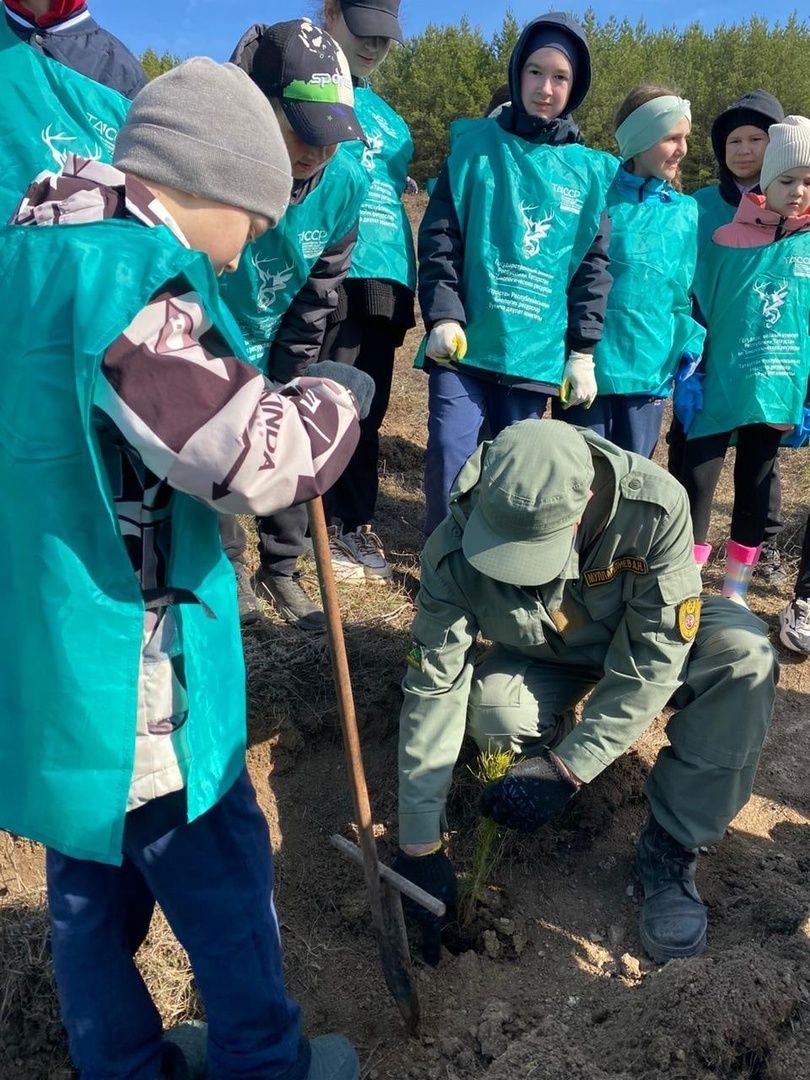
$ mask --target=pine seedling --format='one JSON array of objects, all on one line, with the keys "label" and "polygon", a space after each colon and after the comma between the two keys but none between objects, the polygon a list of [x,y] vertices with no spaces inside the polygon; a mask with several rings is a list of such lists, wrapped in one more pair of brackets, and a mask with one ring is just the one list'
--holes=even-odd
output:
[{"label": "pine seedling", "polygon": [[[462,882],[459,909],[460,922],[462,926],[470,926],[477,907],[502,855],[506,838],[501,828],[489,818],[481,817],[477,822],[471,870]],[[490,748],[480,753],[476,769],[469,770],[482,788],[503,776],[516,759],[513,751],[503,749]]]}]

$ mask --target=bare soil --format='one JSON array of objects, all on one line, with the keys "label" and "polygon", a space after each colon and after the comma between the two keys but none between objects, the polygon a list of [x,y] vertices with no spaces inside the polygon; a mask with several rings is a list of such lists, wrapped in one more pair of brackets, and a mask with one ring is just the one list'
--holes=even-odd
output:
[{"label": "bare soil", "polygon": [[[261,625],[245,633],[250,703],[248,765],[273,834],[289,990],[303,1006],[308,1033],[342,1030],[357,1043],[368,1080],[514,1080],[637,1080],[799,1080],[810,1077],[810,663],[778,647],[782,668],[775,715],[752,797],[721,843],[701,853],[698,884],[710,910],[710,942],[705,957],[658,967],[645,960],[637,932],[638,901],[631,874],[634,844],[644,820],[643,780],[666,738],[662,716],[633,749],[590,786],[563,819],[529,840],[509,840],[471,929],[457,935],[437,970],[416,965],[424,1022],[420,1038],[407,1038],[381,978],[359,870],[344,861],[326,842],[330,832],[354,833],[325,642],[306,639],[267,612]],[[394,588],[342,587],[341,596],[369,782],[383,858],[391,858],[395,833],[398,689],[418,575],[426,405],[424,377],[409,368],[419,334],[414,330],[400,353],[382,445],[382,486],[378,527],[397,572]],[[0,835],[0,1079],[5,1080],[67,1080],[72,1076],[56,1007],[47,950],[42,851],[27,841]],[[167,1024],[203,1013],[185,959],[160,917],[138,957]],[[794,572],[810,490],[810,452],[783,454],[786,525],[779,543]],[[475,823],[471,750],[466,747],[450,802],[451,854],[462,875],[470,869]],[[777,616],[791,591],[756,584],[751,605],[767,622],[776,645]],[[713,539],[721,545],[730,513],[730,458],[719,493]],[[719,588],[719,569],[708,574],[708,591]]]}]

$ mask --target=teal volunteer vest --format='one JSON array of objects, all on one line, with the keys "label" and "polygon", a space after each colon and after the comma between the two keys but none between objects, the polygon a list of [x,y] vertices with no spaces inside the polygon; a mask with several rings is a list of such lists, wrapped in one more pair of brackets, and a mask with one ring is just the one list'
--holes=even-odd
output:
[{"label": "teal volunteer vest", "polygon": [[358,242],[354,251],[349,278],[391,279],[413,291],[416,287],[416,261],[411,227],[402,200],[403,193],[413,152],[413,144],[407,124],[383,99],[367,86],[355,87],[355,110],[366,138],[366,145],[356,140],[344,143],[337,153],[349,155],[359,162],[369,181],[369,189],[360,211]]},{"label": "teal volunteer vest", "polygon": [[596,237],[609,186],[619,163],[610,155],[573,144],[562,146],[535,145],[503,129],[494,119],[460,120],[451,126],[451,151],[448,160],[449,183],[464,240],[462,297],[467,318],[467,354],[461,368],[469,366],[514,377],[559,384],[562,377],[566,353],[568,285]]},{"label": "teal volunteer vest", "polygon": [[[5,617],[0,622],[0,653],[4,670],[0,693],[0,828],[29,837],[74,857],[119,865],[128,792],[133,768],[144,605],[140,587],[125,549],[92,418],[94,387],[105,351],[163,284],[180,275],[198,293],[208,315],[237,356],[244,353],[236,326],[219,299],[215,276],[206,255],[183,248],[168,230],[120,220],[93,224],[46,228],[7,227],[0,230],[0,276],[18,302],[1,312],[4,362],[0,371],[0,523],[11,573],[4,586]],[[184,654],[189,702],[187,740],[191,755],[187,784],[189,821],[216,804],[243,769],[245,742],[245,679],[233,574],[221,547],[217,514],[193,498],[175,491],[171,503],[172,542],[167,584],[192,590],[216,617],[210,618],[200,604],[179,605],[175,610]]]},{"label": "teal volunteer vest", "polygon": [[291,205],[276,228],[269,230],[244,250],[237,270],[220,278],[221,292],[245,339],[249,360],[266,370],[267,353],[284,315],[307,280],[314,265],[328,247],[345,236],[357,222],[361,204],[367,189],[367,181],[356,162],[338,151],[326,167],[320,183],[297,205]]},{"label": "teal volunteer vest", "polygon": [[5,224],[12,216],[31,181],[44,170],[55,172],[61,170],[67,152],[106,162],[111,161],[115,139],[129,107],[129,99],[41,54],[15,37],[0,14],[0,224]]},{"label": "teal volunteer vest", "polygon": [[608,298],[603,337],[594,354],[599,394],[647,394],[658,397],[671,396],[673,375],[685,350],[700,356],[706,332],[691,317],[690,291],[697,258],[697,206],[691,197],[676,197],[670,202],[627,202],[612,188],[608,195],[608,209],[612,224],[609,254],[613,284]]},{"label": "teal volunteer vest", "polygon": [[735,249],[709,244],[700,259],[693,289],[708,326],[705,355],[704,404],[687,434],[689,439],[731,430],[754,423],[796,424],[801,420],[810,372],[810,234],[802,233],[756,249]]},{"label": "teal volunteer vest", "polygon": [[698,204],[698,255],[702,253],[706,245],[710,242],[715,231],[722,226],[730,223],[733,219],[736,209],[722,198],[718,183],[700,188],[691,195]]}]

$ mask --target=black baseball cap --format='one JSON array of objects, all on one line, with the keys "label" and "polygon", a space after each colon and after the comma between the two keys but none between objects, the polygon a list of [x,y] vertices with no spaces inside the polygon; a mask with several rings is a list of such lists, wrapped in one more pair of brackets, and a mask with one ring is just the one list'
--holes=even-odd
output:
[{"label": "black baseball cap", "polygon": [[351,33],[357,37],[379,37],[394,40],[402,44],[404,39],[401,26],[398,19],[400,0],[340,0],[340,10]]},{"label": "black baseball cap", "polygon": [[335,40],[325,31],[307,19],[296,19],[262,28],[251,44],[235,54],[235,59],[267,96],[278,99],[291,126],[303,141],[314,146],[325,146],[355,139],[365,139],[354,109],[354,93],[350,69],[345,55]]}]

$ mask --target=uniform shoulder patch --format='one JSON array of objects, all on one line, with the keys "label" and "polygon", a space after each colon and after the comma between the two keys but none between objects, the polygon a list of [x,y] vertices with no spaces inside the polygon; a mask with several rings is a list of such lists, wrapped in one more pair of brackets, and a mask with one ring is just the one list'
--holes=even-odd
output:
[{"label": "uniform shoulder patch", "polygon": [[584,572],[583,577],[586,585],[591,587],[610,583],[620,572],[629,572],[639,575],[648,574],[648,564],[642,556],[627,555],[618,558],[606,567],[597,568]]},{"label": "uniform shoulder patch", "polygon": [[677,609],[677,620],[678,630],[683,641],[690,642],[695,638],[699,628],[702,603],[698,597],[692,597],[681,602]]},{"label": "uniform shoulder patch", "polygon": [[406,661],[408,665],[422,671],[424,668],[424,654],[422,646],[414,640],[412,640],[406,654]]}]

